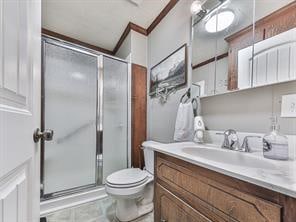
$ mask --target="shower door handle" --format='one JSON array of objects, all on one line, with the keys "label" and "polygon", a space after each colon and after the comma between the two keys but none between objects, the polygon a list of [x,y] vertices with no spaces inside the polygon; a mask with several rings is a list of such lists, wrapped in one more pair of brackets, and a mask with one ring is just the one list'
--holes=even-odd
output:
[{"label": "shower door handle", "polygon": [[34,142],[37,143],[38,143],[40,139],[41,139],[45,141],[51,141],[53,139],[54,131],[50,129],[46,129],[45,131],[41,132],[42,131],[38,128],[34,131],[33,138]]}]

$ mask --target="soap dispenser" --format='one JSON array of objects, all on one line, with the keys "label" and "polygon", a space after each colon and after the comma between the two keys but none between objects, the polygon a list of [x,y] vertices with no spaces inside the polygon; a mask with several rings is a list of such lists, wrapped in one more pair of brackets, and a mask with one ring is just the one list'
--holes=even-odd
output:
[{"label": "soap dispenser", "polygon": [[204,143],[204,135],[205,127],[204,122],[202,116],[196,116],[194,119],[194,142],[199,143]]},{"label": "soap dispenser", "polygon": [[271,118],[271,123],[272,121],[271,128],[271,132],[267,134],[263,137],[263,154],[265,158],[273,159],[278,160],[288,160],[289,156],[288,147],[288,140],[287,136],[284,135],[279,132],[279,125],[278,125],[276,116]]}]

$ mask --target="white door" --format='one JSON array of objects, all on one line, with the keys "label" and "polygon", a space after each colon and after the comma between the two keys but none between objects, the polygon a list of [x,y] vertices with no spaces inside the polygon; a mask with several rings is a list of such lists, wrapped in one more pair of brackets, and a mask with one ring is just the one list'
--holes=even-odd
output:
[{"label": "white door", "polygon": [[39,219],[39,192],[40,188],[39,179],[39,144],[35,144],[32,136],[34,129],[40,125],[40,66],[41,54],[40,50],[41,38],[41,4],[40,0],[0,0],[0,222],[37,222]]}]

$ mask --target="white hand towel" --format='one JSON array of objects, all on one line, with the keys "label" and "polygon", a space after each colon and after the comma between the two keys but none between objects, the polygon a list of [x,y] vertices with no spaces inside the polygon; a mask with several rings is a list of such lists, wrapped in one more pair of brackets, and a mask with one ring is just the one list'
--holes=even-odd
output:
[{"label": "white hand towel", "polygon": [[180,103],[176,119],[175,127],[174,140],[177,141],[192,141],[194,133],[194,119],[192,103],[185,103],[187,104]]}]

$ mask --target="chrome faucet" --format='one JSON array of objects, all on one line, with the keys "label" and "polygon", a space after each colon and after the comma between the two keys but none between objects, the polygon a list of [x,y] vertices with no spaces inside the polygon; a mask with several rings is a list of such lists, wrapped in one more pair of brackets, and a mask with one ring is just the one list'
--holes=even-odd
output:
[{"label": "chrome faucet", "polygon": [[219,135],[224,135],[224,139],[223,143],[221,147],[227,149],[234,150],[238,150],[240,149],[239,144],[239,140],[236,131],[232,129],[228,129],[223,133],[216,133]]},{"label": "chrome faucet", "polygon": [[242,145],[239,151],[244,152],[251,152],[251,150],[249,146],[249,142],[248,142],[249,140],[247,139],[252,138],[262,138],[259,136],[245,136],[244,140],[243,141]]}]

